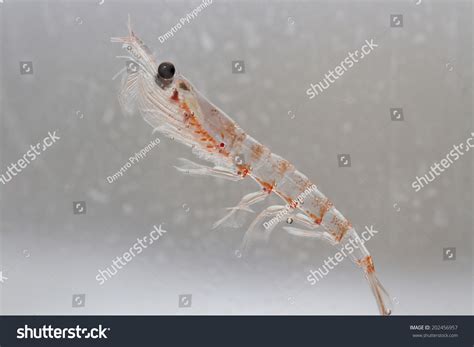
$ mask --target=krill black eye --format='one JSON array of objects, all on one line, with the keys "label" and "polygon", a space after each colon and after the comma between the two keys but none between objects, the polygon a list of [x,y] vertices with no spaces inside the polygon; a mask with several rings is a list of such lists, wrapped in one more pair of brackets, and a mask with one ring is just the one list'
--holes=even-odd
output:
[{"label": "krill black eye", "polygon": [[168,62],[164,62],[160,64],[158,68],[158,75],[160,78],[168,80],[168,79],[172,79],[175,73],[175,68],[173,64]]},{"label": "krill black eye", "polygon": [[175,73],[175,68],[173,64],[169,62],[164,62],[160,64],[158,68],[158,72],[156,76],[156,80],[157,84],[161,86],[163,88],[170,84],[171,83]]}]

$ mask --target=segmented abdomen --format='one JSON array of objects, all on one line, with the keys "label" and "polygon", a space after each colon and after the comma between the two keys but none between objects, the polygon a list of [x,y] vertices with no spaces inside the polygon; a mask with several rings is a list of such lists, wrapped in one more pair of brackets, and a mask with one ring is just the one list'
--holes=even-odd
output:
[{"label": "segmented abdomen", "polygon": [[345,234],[351,227],[350,222],[337,210],[326,196],[303,174],[299,171],[289,162],[277,154],[273,153],[266,147],[259,143],[250,136],[246,135],[244,139],[230,149],[230,153],[235,159],[237,169],[240,174],[244,176],[248,174],[258,182],[266,192],[274,192],[284,200],[287,204],[293,208],[297,208],[308,216],[317,224],[322,225],[335,241],[340,241]]}]

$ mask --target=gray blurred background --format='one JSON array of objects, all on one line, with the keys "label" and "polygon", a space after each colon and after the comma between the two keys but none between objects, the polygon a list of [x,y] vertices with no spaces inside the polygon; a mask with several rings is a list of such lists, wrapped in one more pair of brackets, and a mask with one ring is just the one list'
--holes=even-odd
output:
[{"label": "gray blurred background", "polygon": [[[163,142],[112,184],[105,180],[157,135],[139,116],[124,117],[117,103],[118,80],[111,79],[126,63],[114,57],[125,52],[109,38],[126,34],[127,13],[131,15],[134,30],[156,54],[159,61],[170,60],[194,85],[259,141],[287,159],[319,186],[360,232],[371,224],[380,233],[367,243],[380,278],[394,300],[395,314],[434,315],[473,314],[473,160],[470,151],[427,187],[416,193],[410,184],[473,132],[472,98],[472,1],[215,1],[165,43],[157,39],[201,3],[197,1],[12,1],[6,0],[0,4],[1,87],[0,170],[17,161],[33,145],[53,130],[62,138],[6,185],[0,185],[1,270],[7,279],[0,283],[0,314],[311,314],[341,315],[378,314],[375,302],[361,270],[347,259],[313,287],[306,281],[309,269],[317,269],[337,249],[318,241],[289,235],[279,226],[268,243],[257,244],[244,258],[236,254],[245,231],[256,214],[242,214],[243,227],[211,229],[212,224],[227,212],[222,208],[235,205],[243,195],[258,189],[252,181],[234,182],[180,175],[173,167],[180,156],[194,160],[188,148],[158,135]],[[347,55],[372,37],[379,47],[312,101],[304,94],[310,83],[317,83]],[[168,232],[101,287],[95,278],[99,269],[104,269],[157,224]],[[390,121],[390,108],[403,107],[404,122]],[[390,14],[403,14],[403,28],[390,28]],[[192,307],[179,308],[178,296],[192,293]],[[232,74],[232,64],[236,59],[245,61],[245,74]],[[73,201],[86,201],[87,214],[73,214]],[[33,74],[20,74],[20,60],[33,62]],[[456,247],[456,260],[443,261],[443,248]],[[338,167],[337,154],[351,155],[351,167]],[[85,294],[85,306],[73,308],[72,299],[74,294]],[[275,199],[256,205],[256,211],[279,201]]]}]

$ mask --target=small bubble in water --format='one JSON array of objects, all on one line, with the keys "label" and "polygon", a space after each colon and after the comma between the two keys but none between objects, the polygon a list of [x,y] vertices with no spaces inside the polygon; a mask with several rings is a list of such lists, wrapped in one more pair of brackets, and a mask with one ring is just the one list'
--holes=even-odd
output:
[{"label": "small bubble in water", "polygon": [[182,207],[183,208],[185,212],[189,212],[190,211],[190,207],[186,204],[183,204]]},{"label": "small bubble in water", "polygon": [[240,250],[235,250],[235,256],[238,258],[242,258],[242,254]]},{"label": "small bubble in water", "polygon": [[289,219],[288,217],[286,221],[287,223],[288,224],[292,224],[293,222],[293,218],[289,217]]},{"label": "small bubble in water", "polygon": [[243,159],[242,161],[241,157],[237,156],[235,158],[235,163],[239,165],[243,163]]}]

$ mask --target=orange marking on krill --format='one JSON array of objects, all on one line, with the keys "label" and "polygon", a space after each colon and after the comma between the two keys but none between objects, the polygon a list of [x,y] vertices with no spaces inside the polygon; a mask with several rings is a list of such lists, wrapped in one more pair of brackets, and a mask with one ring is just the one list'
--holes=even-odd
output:
[{"label": "orange marking on krill", "polygon": [[320,204],[320,210],[321,220],[327,212],[332,208],[333,204],[330,200],[326,198],[326,199],[321,206]]},{"label": "orange marking on krill", "polygon": [[179,101],[179,94],[176,88],[175,90],[174,88],[173,93],[171,97],[171,99],[177,102]]},{"label": "orange marking on krill", "polygon": [[337,228],[337,230],[332,230],[333,234],[335,237],[336,241],[340,241],[347,231],[352,227],[351,223],[347,220],[345,219],[341,220],[339,217],[335,216],[334,215],[331,221],[331,224],[334,224]]},{"label": "orange marking on krill", "polygon": [[226,144],[230,147],[235,149],[239,147],[245,139],[247,135],[240,129],[235,126],[235,124],[229,123],[225,123],[222,130],[223,130],[221,135],[225,135],[222,138],[226,137]]},{"label": "orange marking on krill", "polygon": [[283,160],[278,163],[278,171],[281,176],[283,176],[284,175],[287,170],[288,172],[288,170],[291,165],[288,161],[284,160]]},{"label": "orange marking on krill", "polygon": [[286,196],[280,192],[279,193],[279,194],[287,203],[291,208],[295,209],[298,205],[298,201],[293,200],[291,197]]},{"label": "orange marking on krill", "polygon": [[194,133],[201,135],[200,141],[207,143],[206,147],[210,151],[217,148],[220,154],[225,156],[229,156],[229,152],[228,152],[222,148],[221,143],[218,143],[204,128],[199,122],[199,121],[195,115],[190,109],[185,100],[180,104],[180,108],[184,110],[185,122],[190,124],[195,128]]},{"label": "orange marking on krill", "polygon": [[258,161],[261,157],[264,151],[264,146],[262,145],[256,144],[252,146],[251,151],[252,149],[252,154],[251,156],[253,160]]},{"label": "orange marking on krill", "polygon": [[327,198],[323,198],[314,196],[309,199],[309,202],[312,208],[318,210],[319,214],[319,216],[317,216],[313,215],[312,217],[318,225],[321,223],[323,219],[325,214],[330,210],[333,205],[331,201]]},{"label": "orange marking on krill", "polygon": [[[192,114],[192,113],[189,107],[186,102],[187,101],[183,101],[180,105],[181,108],[186,112],[190,114]],[[176,94],[177,96],[177,92],[175,89]]]},{"label": "orange marking on krill", "polygon": [[366,256],[366,257],[359,261],[358,260],[359,265],[366,267],[367,273],[371,273],[375,272],[375,269],[373,261],[371,256]]},{"label": "orange marking on krill", "polygon": [[266,191],[270,194],[272,191],[274,187],[274,181],[273,183],[269,183],[264,181],[257,178],[256,179],[262,186],[264,191]]},{"label": "orange marking on krill", "polygon": [[289,206],[294,209],[297,208],[299,203],[297,203],[299,202],[291,199],[290,203],[289,201]]},{"label": "orange marking on krill", "polygon": [[236,166],[238,169],[237,174],[243,176],[241,177],[246,177],[250,172],[250,166],[246,164],[241,164]]},{"label": "orange marking on krill", "polygon": [[322,217],[319,217],[309,211],[306,211],[306,214],[307,212],[309,216],[313,219],[316,224],[320,225],[322,222]]}]

